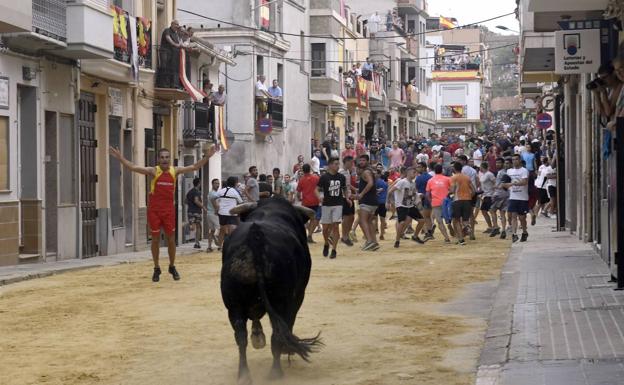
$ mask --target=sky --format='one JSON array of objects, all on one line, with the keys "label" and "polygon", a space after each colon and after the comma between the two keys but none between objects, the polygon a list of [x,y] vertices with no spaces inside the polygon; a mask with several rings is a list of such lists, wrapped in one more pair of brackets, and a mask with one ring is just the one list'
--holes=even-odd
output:
[{"label": "sky", "polygon": [[[465,25],[511,12],[516,8],[516,4],[515,0],[475,0],[428,0],[428,13],[433,16],[440,15],[450,17],[455,17],[458,21],[459,25]],[[514,14],[506,17],[494,20],[484,23],[489,29],[502,34],[515,34],[515,33],[499,30],[494,27],[501,25],[505,26],[514,31],[518,31],[519,26]]]}]

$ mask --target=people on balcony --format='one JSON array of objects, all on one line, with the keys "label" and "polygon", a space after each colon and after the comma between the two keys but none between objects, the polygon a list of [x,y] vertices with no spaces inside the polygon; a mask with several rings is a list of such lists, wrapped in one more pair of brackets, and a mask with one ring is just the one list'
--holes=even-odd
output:
[{"label": "people on balcony", "polygon": [[212,92],[210,96],[211,98],[212,104],[216,106],[221,106],[225,105],[226,101],[225,85],[219,85],[218,90],[217,92]]},{"label": "people on balcony", "polygon": [[203,92],[207,95],[203,100],[204,103],[210,105],[212,104],[213,90],[213,85],[209,79],[205,79],[202,86]]},{"label": "people on balcony", "polygon": [[265,84],[266,77],[263,75],[258,75],[255,88],[256,104],[257,104],[258,116],[260,119],[265,118],[268,112],[268,101],[272,97],[267,88]]},{"label": "people on balcony", "polygon": [[282,100],[283,94],[282,90],[279,85],[279,83],[277,79],[273,80],[272,85],[273,86],[269,87],[268,91],[272,98],[279,99],[277,100]]},{"label": "people on balcony", "polygon": [[372,74],[374,69],[374,65],[373,64],[367,56],[366,61],[362,67],[362,77],[367,80],[372,81]]},{"label": "people on balcony", "polygon": [[179,77],[179,66],[180,62],[179,55],[179,50],[182,46],[182,40],[180,35],[181,29],[177,20],[173,20],[170,25],[170,27],[163,30],[159,51],[159,56],[157,80],[156,82],[158,87],[167,88],[181,88]]}]

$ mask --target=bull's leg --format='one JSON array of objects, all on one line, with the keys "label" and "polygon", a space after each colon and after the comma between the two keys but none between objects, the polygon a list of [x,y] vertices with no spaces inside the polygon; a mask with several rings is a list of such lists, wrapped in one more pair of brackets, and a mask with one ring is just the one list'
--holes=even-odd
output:
[{"label": "bull's leg", "polygon": [[255,349],[263,349],[266,345],[266,338],[261,324],[259,319],[257,319],[252,321],[252,333],[251,337],[252,345]]},{"label": "bull's leg", "polygon": [[246,350],[248,343],[248,334],[246,325],[247,321],[245,317],[234,314],[230,310],[229,315],[230,321],[235,333],[235,339],[239,349],[239,362],[238,381],[238,385],[251,385],[252,381],[247,363]]},{"label": "bull's leg", "polygon": [[272,368],[269,375],[269,379],[278,379],[283,377],[283,371],[281,367],[281,359],[282,349],[281,345],[278,341],[274,332],[273,332],[271,340],[271,349],[273,357],[273,363]]}]

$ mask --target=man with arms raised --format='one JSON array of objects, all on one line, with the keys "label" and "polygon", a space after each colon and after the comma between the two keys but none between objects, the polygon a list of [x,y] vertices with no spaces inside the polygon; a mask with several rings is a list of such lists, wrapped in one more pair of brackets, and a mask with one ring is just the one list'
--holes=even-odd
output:
[{"label": "man with arms raised", "polygon": [[154,265],[152,280],[158,283],[161,272],[159,264],[160,233],[162,228],[167,238],[169,259],[169,272],[176,281],[181,278],[175,267],[176,246],[175,241],[175,212],[174,201],[176,180],[178,175],[196,171],[203,167],[217,150],[214,145],[205,152],[205,156],[192,166],[182,167],[170,167],[170,151],[164,148],[159,150],[159,164],[155,167],[141,167],[124,158],[118,149],[110,147],[109,152],[111,156],[119,160],[124,167],[134,172],[152,177],[148,203],[147,217],[152,236],[151,249]]}]

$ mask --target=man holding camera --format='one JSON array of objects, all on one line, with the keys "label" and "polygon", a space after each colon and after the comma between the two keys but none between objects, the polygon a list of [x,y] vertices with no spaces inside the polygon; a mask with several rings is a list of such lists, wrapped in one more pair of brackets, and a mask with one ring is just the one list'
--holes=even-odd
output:
[{"label": "man holding camera", "polygon": [[609,63],[601,66],[598,71],[598,77],[586,85],[586,88],[598,94],[600,112],[602,117],[606,118],[607,121],[611,120],[616,111],[616,103],[622,89],[623,84],[616,75],[613,64]]}]

